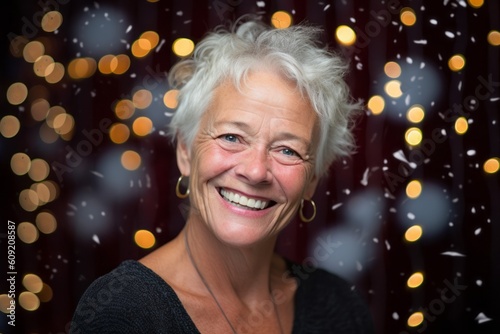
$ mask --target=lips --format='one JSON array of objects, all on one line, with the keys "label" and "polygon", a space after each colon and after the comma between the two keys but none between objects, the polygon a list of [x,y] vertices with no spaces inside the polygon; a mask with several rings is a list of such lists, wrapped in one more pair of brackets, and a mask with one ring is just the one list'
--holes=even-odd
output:
[{"label": "lips", "polygon": [[268,201],[247,196],[243,195],[221,188],[219,192],[222,197],[229,202],[238,206],[253,210],[262,210],[276,203],[272,201]]}]

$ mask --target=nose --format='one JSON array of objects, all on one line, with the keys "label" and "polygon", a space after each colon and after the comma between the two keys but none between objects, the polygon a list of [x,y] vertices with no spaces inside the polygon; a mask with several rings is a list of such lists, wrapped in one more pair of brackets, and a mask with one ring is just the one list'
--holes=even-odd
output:
[{"label": "nose", "polygon": [[270,158],[266,149],[264,148],[254,148],[248,149],[242,157],[235,169],[237,176],[245,181],[250,184],[263,184],[270,183],[272,178],[272,174],[270,168]]}]

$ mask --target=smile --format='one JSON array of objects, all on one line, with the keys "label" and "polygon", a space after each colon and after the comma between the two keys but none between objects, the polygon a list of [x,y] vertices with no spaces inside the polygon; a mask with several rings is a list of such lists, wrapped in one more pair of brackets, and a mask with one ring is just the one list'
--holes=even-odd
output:
[{"label": "smile", "polygon": [[219,192],[222,197],[229,202],[237,206],[246,208],[254,210],[261,210],[266,208],[270,202],[259,199],[256,199],[235,193],[221,188]]}]

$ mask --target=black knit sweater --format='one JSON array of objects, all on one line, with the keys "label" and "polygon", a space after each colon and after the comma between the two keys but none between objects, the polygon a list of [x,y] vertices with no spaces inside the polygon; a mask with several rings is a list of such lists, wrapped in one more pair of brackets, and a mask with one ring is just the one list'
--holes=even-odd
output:
[{"label": "black knit sweater", "polygon": [[[174,291],[161,277],[148,268],[136,261],[125,261],[113,271],[93,282],[81,298],[73,317],[70,333],[74,334],[93,333],[169,333],[200,333]],[[366,334],[373,333],[371,318],[365,304],[346,282],[337,276],[320,269],[304,268],[289,262],[290,271],[299,282],[295,297],[295,308],[293,333],[309,334],[316,333],[354,334],[359,333]]]}]

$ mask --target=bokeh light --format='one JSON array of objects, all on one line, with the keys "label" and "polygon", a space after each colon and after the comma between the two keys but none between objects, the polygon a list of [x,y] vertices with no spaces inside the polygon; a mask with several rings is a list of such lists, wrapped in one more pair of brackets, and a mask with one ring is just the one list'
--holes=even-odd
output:
[{"label": "bokeh light", "polygon": [[28,222],[23,222],[19,224],[18,223],[17,231],[17,235],[20,240],[25,243],[28,244],[34,243],[38,239],[39,235],[38,229],[32,223]]},{"label": "bokeh light", "polygon": [[425,116],[425,112],[422,106],[420,105],[414,105],[408,109],[406,116],[409,121],[413,123],[421,123]]},{"label": "bokeh light", "polygon": [[47,114],[50,107],[50,106],[49,102],[45,99],[41,98],[37,98],[32,102],[31,107],[31,114],[32,118],[36,121],[43,121],[45,118]]},{"label": "bokeh light", "polygon": [[11,307],[11,301],[15,301],[15,300],[10,298],[8,294],[1,294],[0,297],[0,311],[6,314],[9,314],[10,310],[7,308]]},{"label": "bokeh light", "polygon": [[406,187],[406,194],[408,198],[414,199],[420,196],[420,195],[422,191],[422,185],[420,181],[416,180],[413,180],[409,182]]},{"label": "bokeh light", "polygon": [[33,293],[28,291],[24,291],[19,295],[18,300],[21,307],[28,311],[34,311],[38,309],[40,305],[40,301],[38,297]]},{"label": "bokeh light", "polygon": [[416,272],[409,277],[407,281],[407,286],[410,288],[416,288],[420,286],[423,283],[424,279],[424,275],[420,272]]},{"label": "bokeh light", "polygon": [[57,83],[61,81],[65,74],[65,67],[61,63],[57,62],[54,63],[49,65],[47,69],[48,74],[45,77],[45,79],[48,83],[53,84]]},{"label": "bokeh light", "polygon": [[121,55],[113,56],[111,59],[110,64],[109,62],[110,71],[115,74],[118,75],[124,74],[130,67],[130,57],[124,54],[119,54]]},{"label": "bokeh light", "polygon": [[28,90],[26,86],[26,85],[20,82],[16,82],[16,83],[11,84],[7,90],[7,94],[6,94],[8,102],[13,105],[18,105],[23,103],[26,99],[28,95]]},{"label": "bokeh light", "polygon": [[50,11],[45,14],[42,19],[41,24],[42,29],[47,32],[53,32],[57,30],[61,25],[63,21],[63,17],[61,13],[57,11]]},{"label": "bokeh light", "polygon": [[36,217],[36,225],[40,232],[44,233],[45,234],[50,234],[54,232],[57,228],[57,223],[56,219],[52,213],[44,211],[45,212],[40,212]]},{"label": "bokeh light", "polygon": [[377,115],[381,114],[383,111],[385,107],[385,102],[384,98],[378,95],[375,95],[370,98],[367,105],[372,114]]},{"label": "bokeh light", "polygon": [[35,63],[35,61],[39,58],[44,55],[45,51],[45,47],[44,46],[41,42],[37,41],[32,41],[25,45],[25,46],[23,50],[23,57],[26,62],[31,63]]},{"label": "bokeh light", "polygon": [[33,293],[38,293],[42,290],[43,286],[43,281],[38,275],[30,273],[24,276],[22,282],[23,286],[29,291]]},{"label": "bokeh light", "polygon": [[29,170],[28,174],[33,181],[38,181],[36,182],[43,181],[48,176],[50,171],[50,167],[49,165],[45,160],[37,158],[38,159],[33,159],[31,162],[30,170]]},{"label": "bokeh light", "polygon": [[10,115],[6,115],[0,119],[0,134],[6,138],[11,138],[15,136],[16,136],[20,129],[20,122],[17,117]]},{"label": "bokeh light", "polygon": [[19,197],[19,203],[21,207],[22,208],[26,211],[28,212],[32,212],[36,210],[38,208],[39,204],[38,194],[33,190],[31,189],[25,189],[20,192]]},{"label": "bokeh light", "polygon": [[455,55],[449,58],[448,65],[450,69],[451,70],[457,72],[463,69],[465,65],[465,58],[463,55],[459,54]]},{"label": "bokeh light", "polygon": [[42,290],[36,295],[39,297],[40,301],[45,303],[51,301],[53,297],[53,291],[51,287],[48,284],[44,283],[43,284]]},{"label": "bokeh light", "polygon": [[500,46],[500,32],[496,30],[493,30],[489,32],[487,38],[488,43],[493,46]]},{"label": "bokeh light", "polygon": [[401,68],[399,64],[393,61],[388,61],[384,66],[384,71],[387,76],[393,79],[394,79],[398,78],[401,74],[402,71]]},{"label": "bokeh light", "polygon": [[424,317],[422,312],[416,312],[412,314],[411,314],[407,321],[408,326],[411,327],[416,327],[423,323]]},{"label": "bokeh light", "polygon": [[278,11],[272,14],[271,21],[272,26],[278,29],[282,29],[290,27],[292,24],[292,17],[288,12],[284,11]]},{"label": "bokeh light", "polygon": [[14,173],[19,176],[27,174],[29,172],[31,165],[31,160],[27,154],[20,152],[14,154],[11,159],[11,168]]},{"label": "bokeh light", "polygon": [[178,98],[178,90],[174,89],[167,91],[164,95],[163,100],[164,104],[167,108],[174,109],[177,107],[178,103],[177,96]]},{"label": "bokeh light", "polygon": [[484,2],[484,0],[467,0],[468,4],[472,7],[475,8],[479,8],[483,6]]},{"label": "bokeh light", "polygon": [[407,130],[405,134],[405,140],[408,144],[412,146],[416,146],[420,144],[422,140],[423,137],[422,132],[419,128],[413,127]]},{"label": "bokeh light", "polygon": [[155,236],[150,231],[146,230],[138,230],[134,235],[134,240],[137,245],[142,248],[147,249],[148,249],[154,246],[156,241]]},{"label": "bokeh light", "polygon": [[123,167],[127,170],[133,171],[139,168],[141,164],[141,160],[142,160],[140,156],[137,152],[130,150],[126,150],[121,156],[121,163]]},{"label": "bokeh light", "polygon": [[113,60],[115,56],[111,54],[108,54],[101,57],[98,63],[98,67],[99,71],[103,74],[111,74],[113,71],[111,67],[111,63]]},{"label": "bokeh light", "polygon": [[44,55],[40,57],[34,62],[33,69],[35,74],[40,77],[45,77],[51,74],[54,69],[54,60],[51,56],[47,55]]},{"label": "bokeh light", "polygon": [[483,169],[486,173],[490,174],[493,174],[498,172],[500,168],[500,158],[495,157],[493,158],[487,159],[483,165]]},{"label": "bokeh light", "polygon": [[152,120],[147,117],[143,116],[136,118],[133,123],[132,128],[134,133],[138,136],[145,136],[151,133],[152,129],[153,129],[153,125]]},{"label": "bokeh light", "polygon": [[195,45],[193,41],[187,38],[178,38],[173,42],[172,47],[174,54],[180,57],[186,57],[190,55],[194,50]]},{"label": "bokeh light", "polygon": [[466,118],[464,117],[460,117],[456,119],[454,126],[454,128],[457,134],[464,134],[467,132],[468,128],[468,123]]},{"label": "bokeh light", "polygon": [[[83,79],[91,77],[95,73],[97,69],[97,63],[94,58],[86,57],[84,58],[75,58],[69,63],[67,71],[69,76],[74,79]],[[109,69],[109,73],[105,73],[108,74],[112,71]],[[109,67],[109,63],[106,65]]]},{"label": "bokeh light", "polygon": [[413,26],[416,22],[417,18],[415,12],[412,8],[406,7],[404,8],[402,8],[400,14],[400,19],[402,23],[406,26]]},{"label": "bokeh light", "polygon": [[354,30],[350,27],[346,25],[341,25],[336,29],[335,33],[335,37],[338,42],[343,45],[348,46],[353,45],[356,41],[356,34]]},{"label": "bokeh light", "polygon": [[413,225],[408,228],[405,233],[405,240],[409,242],[414,242],[420,239],[423,233],[422,227],[418,225]]},{"label": "bokeh light", "polygon": [[128,119],[133,116],[133,115],[135,111],[135,107],[132,101],[127,99],[123,99],[123,100],[118,101],[114,108],[116,116],[120,119],[124,120]]},{"label": "bokeh light", "polygon": [[403,93],[401,89],[401,82],[397,80],[391,80],[385,84],[384,89],[387,95],[393,98],[397,98],[401,97]]},{"label": "bokeh light", "polygon": [[141,90],[136,91],[133,95],[132,101],[135,107],[139,109],[145,109],[151,105],[153,98],[152,94],[149,90],[143,89],[139,89]]},{"label": "bokeh light", "polygon": [[152,49],[156,47],[158,45],[159,41],[159,36],[157,32],[153,31],[147,31],[143,33],[142,33],[140,37],[140,39],[147,40],[149,43],[150,49]]},{"label": "bokeh light", "polygon": [[120,144],[124,143],[129,139],[130,133],[128,126],[122,123],[116,123],[111,126],[109,134],[111,141],[116,144]]}]

